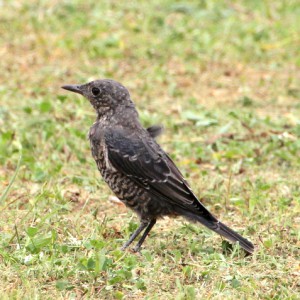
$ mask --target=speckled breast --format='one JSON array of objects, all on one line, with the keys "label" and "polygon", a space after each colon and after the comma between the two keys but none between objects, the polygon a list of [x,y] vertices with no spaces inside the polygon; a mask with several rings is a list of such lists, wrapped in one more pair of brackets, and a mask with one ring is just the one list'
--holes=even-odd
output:
[{"label": "speckled breast", "polygon": [[96,162],[98,168],[104,180],[120,200],[127,206],[133,210],[140,215],[144,215],[144,210],[148,211],[147,207],[147,203],[150,201],[151,197],[147,192],[147,191],[140,187],[127,176],[113,169],[109,166],[103,150],[102,147],[98,147],[97,152],[93,144],[91,145],[92,151],[93,156]]}]

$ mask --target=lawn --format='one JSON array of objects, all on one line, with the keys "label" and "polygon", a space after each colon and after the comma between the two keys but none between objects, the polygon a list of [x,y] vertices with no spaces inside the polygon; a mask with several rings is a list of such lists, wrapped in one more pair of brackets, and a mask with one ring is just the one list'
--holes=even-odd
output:
[{"label": "lawn", "polygon": [[[0,1],[0,212],[0,299],[299,299],[300,295],[300,5],[298,0],[274,1],[173,1],[169,0],[139,1],[63,1]],[[111,201],[113,195],[102,180],[91,157],[87,133],[95,118],[94,110],[83,97],[63,91],[60,86],[66,84],[84,83],[97,78],[112,78],[123,83],[130,91],[144,125],[162,124],[166,129],[158,141],[175,161],[195,192],[207,207],[225,223],[241,233],[256,245],[254,256],[248,257],[235,245],[232,250],[221,237],[196,224],[192,224],[180,218],[159,220],[139,254],[119,249],[139,223],[137,217],[123,206]]]}]

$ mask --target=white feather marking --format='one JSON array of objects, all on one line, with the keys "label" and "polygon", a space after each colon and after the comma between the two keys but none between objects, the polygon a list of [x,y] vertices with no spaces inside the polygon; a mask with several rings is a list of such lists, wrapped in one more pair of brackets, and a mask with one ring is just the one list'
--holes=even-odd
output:
[{"label": "white feather marking", "polygon": [[105,163],[108,169],[113,170],[111,171],[116,171],[116,170],[110,162],[108,157],[108,153],[107,148],[105,144],[106,143],[101,143],[101,146],[103,150]]}]

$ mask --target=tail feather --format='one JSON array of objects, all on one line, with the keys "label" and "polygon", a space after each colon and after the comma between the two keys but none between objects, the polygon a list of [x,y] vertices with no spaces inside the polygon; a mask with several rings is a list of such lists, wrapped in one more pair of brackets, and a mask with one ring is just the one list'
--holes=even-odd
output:
[{"label": "tail feather", "polygon": [[224,237],[230,241],[234,243],[239,242],[239,244],[247,253],[252,254],[254,251],[254,245],[249,241],[233,230],[221,222],[217,220],[216,221],[208,220],[207,219],[200,216],[194,216],[194,221],[195,219],[210,229]]},{"label": "tail feather", "polygon": [[238,242],[241,247],[249,254],[252,254],[254,251],[254,245],[249,241],[233,230],[221,222],[216,219],[213,215],[205,216],[198,215],[188,212],[184,211],[183,215],[189,219],[193,221],[197,221],[208,228],[224,237],[230,241],[234,243]]},{"label": "tail feather", "polygon": [[254,251],[254,245],[249,241],[236,232],[234,231],[224,224],[220,222],[219,222],[216,229],[213,229],[215,232],[226,238],[232,242],[239,242],[239,244],[247,253],[252,254]]}]

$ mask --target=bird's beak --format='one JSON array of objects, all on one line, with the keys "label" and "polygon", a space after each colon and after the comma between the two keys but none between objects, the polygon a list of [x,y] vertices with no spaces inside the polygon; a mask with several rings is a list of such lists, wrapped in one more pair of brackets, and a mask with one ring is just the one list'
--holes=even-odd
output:
[{"label": "bird's beak", "polygon": [[81,86],[79,85],[65,85],[60,88],[62,88],[66,90],[72,91],[73,92],[78,93],[82,95],[83,95],[83,93],[81,89]]}]

